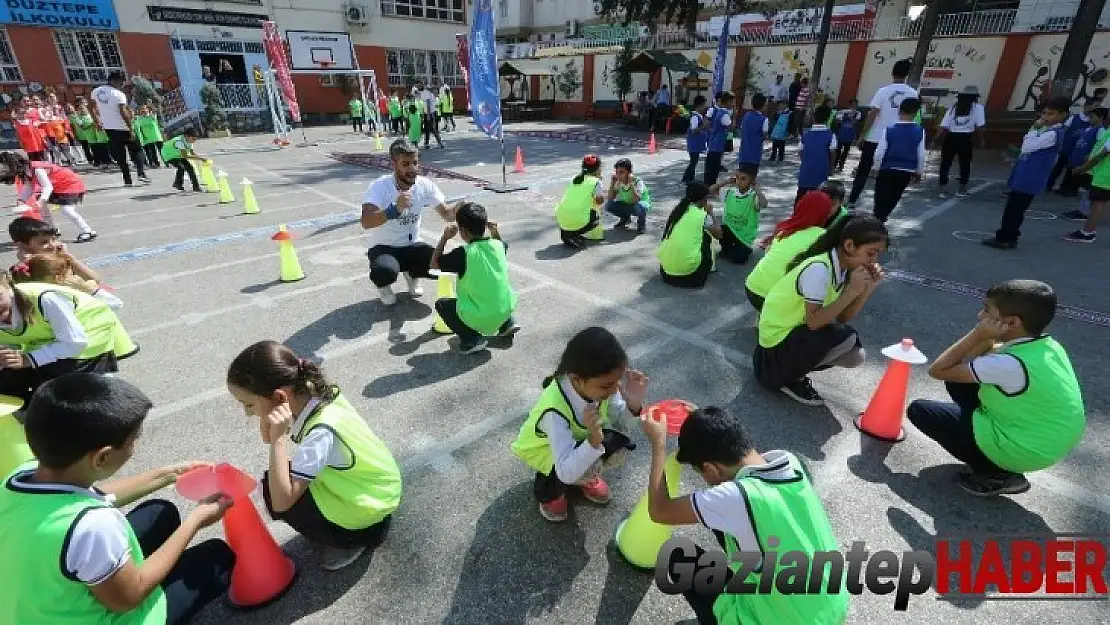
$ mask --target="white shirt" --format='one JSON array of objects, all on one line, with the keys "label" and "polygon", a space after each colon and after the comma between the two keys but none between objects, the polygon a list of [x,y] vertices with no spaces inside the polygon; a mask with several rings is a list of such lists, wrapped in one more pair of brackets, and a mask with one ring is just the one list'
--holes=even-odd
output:
[{"label": "white shirt", "polygon": [[1057,137],[1056,134],[1062,130],[1063,126],[1061,123],[1048,128],[1032,129],[1024,136],[1021,148],[1021,154],[1028,154],[1050,148],[1055,145]]},{"label": "white shirt", "polygon": [[770,87],[770,92],[773,101],[780,102],[787,102],[789,99],[789,90],[787,85],[783,84],[775,84]]},{"label": "white shirt", "polygon": [[[824,263],[814,262],[801,272],[798,278],[798,288],[806,301],[824,306],[826,296],[831,279],[829,275],[829,269]],[[835,285],[839,288],[844,282],[846,278],[846,272],[840,267],[837,253],[831,253],[833,271],[835,272]]]},{"label": "white shirt", "polygon": [[436,105],[437,97],[434,93],[427,89],[425,89],[419,93],[418,97],[424,102],[426,109],[426,114],[433,114],[436,110]]},{"label": "white shirt", "polygon": [[[917,149],[917,167],[913,170],[908,170],[900,168],[890,168],[894,170],[909,171],[921,175],[924,171],[927,156],[924,137],[918,144]],[[880,168],[888,146],[886,139],[886,134],[885,129],[877,145],[874,155],[874,163],[879,164]],[[917,124],[912,121],[899,121],[898,124]]]},{"label": "white shirt", "polygon": [[[350,467],[353,463],[353,458],[349,449],[338,441],[333,431],[325,427],[316,427],[309,431],[298,446],[291,459],[290,473],[293,478],[303,481],[311,481],[327,466],[339,469]],[[299,432],[303,427],[305,422],[322,401],[313,397],[298,415],[291,428],[291,432]]]},{"label": "white shirt", "polygon": [[972,373],[980,384],[996,385],[1006,394],[1018,394],[1027,387],[1027,376],[1023,364],[1014,355],[999,353],[1003,348],[1032,340],[1029,336],[1005,343],[988,353],[973,359],[969,363]]},{"label": "white shirt", "polygon": [[[411,196],[411,204],[407,211],[377,227],[368,230],[367,239],[370,247],[381,245],[399,247],[408,246],[418,242],[422,214],[425,209],[435,207],[445,202],[445,195],[434,182],[423,176],[417,176],[415,184],[409,189]],[[384,211],[395,204],[400,193],[393,174],[386,174],[371,182],[367,189],[363,200],[363,204],[371,204]]]},{"label": "white shirt", "polygon": [[[555,461],[555,472],[559,481],[565,484],[574,484],[580,481],[593,464],[600,459],[605,452],[605,448],[595,448],[586,441],[579,444],[574,438],[569,426],[562,416],[553,411],[548,411],[541,418],[539,427],[547,436]],[[574,389],[569,379],[564,376],[552,383],[559,383],[573,413],[573,418],[582,424],[587,402]],[[609,400],[610,429],[621,430],[620,417],[628,407],[618,390]]]},{"label": "white shirt", "polygon": [[106,130],[115,130],[126,131],[130,130],[119,109],[120,105],[127,105],[126,95],[121,91],[109,85],[102,85],[92,91],[91,98],[96,104],[102,127]]},{"label": "white shirt", "polygon": [[946,129],[949,133],[956,134],[965,134],[970,133],[981,127],[985,126],[985,110],[982,104],[977,103],[973,103],[969,116],[956,116],[954,106],[947,111],[941,123],[941,127]]},{"label": "white shirt", "polygon": [[[732,480],[707,489],[696,491],[690,495],[693,508],[700,522],[709,529],[726,533],[736,539],[741,550],[763,552],[748,510],[747,502],[739,484]],[[761,454],[768,462],[764,465],[744,467],[738,476],[749,475],[757,475],[768,480],[790,480],[796,477],[785,451],[771,450]],[[762,533],[765,537],[774,535],[774,528],[765,528]]]},{"label": "white shirt", "polygon": [[899,108],[903,100],[907,98],[918,98],[918,93],[914,88],[902,83],[893,83],[883,87],[877,91],[870,104],[872,108],[877,110],[877,115],[869,131],[866,141],[878,144],[884,133],[885,129],[899,121]]},{"label": "white shirt", "polygon": [[[75,358],[87,347],[89,340],[80,322],[75,315],[75,306],[72,301],[56,293],[43,293],[40,299],[43,314],[55,336],[55,341],[27,354],[37,368],[60,360]],[[20,312],[13,302],[10,324],[0,324],[0,327],[21,331],[24,327],[24,321]]]}]

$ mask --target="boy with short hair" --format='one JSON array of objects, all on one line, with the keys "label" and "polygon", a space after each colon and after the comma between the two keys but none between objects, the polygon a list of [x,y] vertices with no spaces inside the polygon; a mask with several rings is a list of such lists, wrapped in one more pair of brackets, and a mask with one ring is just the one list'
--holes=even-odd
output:
[{"label": "boy with short hair", "polygon": [[875,151],[874,160],[880,164],[880,170],[876,179],[874,198],[874,216],[884,224],[897,205],[910,182],[920,182],[925,167],[926,153],[924,129],[914,121],[920,109],[920,100],[916,98],[905,98],[899,106],[899,121],[885,130]]},{"label": "boy with short hair", "polygon": [[623,158],[614,163],[614,173],[611,178],[606,203],[602,209],[619,217],[617,228],[627,228],[631,222],[633,216],[637,217],[637,232],[643,234],[646,229],[646,216],[652,205],[651,194],[644,180],[633,173],[633,166],[630,159]]},{"label": "boy with short hair", "polygon": [[[819,188],[831,175],[836,159],[838,145],[836,137],[830,128],[824,123],[814,123],[811,127],[803,131],[799,147],[801,161],[797,175],[798,187],[795,204],[808,192]],[[814,120],[825,120],[831,117],[830,107],[821,104],[814,112]]]},{"label": "boy with short hair", "polygon": [[745,113],[740,123],[741,144],[738,164],[757,175],[762,158],[764,142],[769,133],[769,121],[762,111],[766,103],[766,97],[758,93],[752,96],[751,103],[752,109]]},{"label": "boy with short hair", "polygon": [[719,197],[723,204],[721,247],[721,255],[732,262],[739,264],[745,263],[751,255],[758,226],[760,212],[768,206],[767,198],[755,182],[756,177],[750,165],[744,165],[737,173],[710,187],[710,194]]},{"label": "boy with short hair", "polygon": [[5,562],[18,563],[19,575],[8,576],[0,587],[0,623],[84,624],[113,622],[173,624],[185,622],[228,589],[235,556],[224,541],[213,539],[185,549],[200,530],[218,521],[232,502],[220,495],[202,502],[183,522],[174,504],[164,500],[147,500],[125,515],[119,509],[173,483],[182,474],[201,465],[188,462],[93,486],[115,474],[132,456],[136,442],[152,404],[141,391],[122,379],[87,373],[73,373],[42,384],[28,406],[25,426],[27,441],[37,460],[20,467],[0,484],[0,556]]},{"label": "boy with short hair", "polygon": [[958,477],[958,485],[973,495],[1019,494],[1031,488],[1023,473],[1042,470],[1061,462],[1081,440],[1085,426],[1085,410],[1080,388],[1065,348],[1045,332],[1056,311],[1057,295],[1049,285],[1035,280],[1012,280],[995,285],[987,292],[985,305],[974,328],[937,358],[928,372],[933,378],[944,381],[954,403],[920,400],[910,403],[906,416],[919,430],[972,469]]},{"label": "boy with short hair", "polygon": [[[63,256],[71,263],[74,274],[86,280],[100,281],[97,274],[68,251],[64,243],[58,241],[60,234],[56,227],[43,221],[29,217],[19,217],[10,223],[8,229],[10,237],[16,248],[17,260],[21,263],[30,256],[38,254],[55,254]],[[8,272],[15,274],[15,267],[11,267]]]},{"label": "boy with short hair", "polygon": [[[431,260],[431,268],[458,275],[457,298],[438,299],[435,304],[436,310],[445,323],[460,339],[459,349],[465,355],[488,349],[487,336],[512,337],[521,329],[512,316],[517,303],[517,297],[508,279],[507,245],[501,239],[496,223],[488,220],[485,208],[475,203],[467,202],[457,207],[456,224],[447,224]],[[465,244],[443,255],[444,247],[458,233]],[[485,235],[488,228],[490,236]]]},{"label": "boy with short hair", "polygon": [[[654,522],[666,525],[704,525],[715,533],[721,546],[731,558],[739,552],[798,551],[809,554],[841,550],[823,504],[799,459],[785,450],[757,451],[751,438],[739,418],[714,405],[696,409],[692,405],[678,435],[677,462],[691,466],[711,487],[671,499],[665,474],[667,432],[665,419],[656,420],[646,411],[641,418],[643,430],[651,444],[651,465],[647,497],[649,514]],[[704,595],[692,590],[684,594],[701,623],[774,623],[778,625],[831,625],[845,622],[850,597],[843,578],[835,595],[827,592],[830,574],[824,572],[822,580],[810,579],[809,586],[822,588],[819,594],[783,594],[776,588],[767,593]],[[671,557],[671,571],[678,561],[685,560],[694,567],[704,551],[700,547],[693,558],[677,553]],[[762,575],[777,575],[784,568],[779,561],[776,571],[753,572],[757,585]],[[737,572],[740,561],[730,562],[725,582]]]},{"label": "boy with short hair", "polygon": [[191,162],[192,159],[203,160],[207,158],[195,153],[194,144],[197,138],[197,132],[191,127],[186,127],[183,132],[164,143],[161,149],[161,156],[167,165],[175,167],[176,171],[173,188],[184,192],[184,176],[188,174],[194,192],[201,192],[202,190],[194,168]]},{"label": "boy with short hair", "polygon": [[994,237],[982,240],[983,245],[998,249],[1016,249],[1024,217],[1035,197],[1044,192],[1065,133],[1063,124],[1071,105],[1070,98],[1061,96],[1052,99],[1043,109],[1037,121],[1023,139],[1019,155],[1011,170],[1008,182],[1009,192],[999,228]]}]

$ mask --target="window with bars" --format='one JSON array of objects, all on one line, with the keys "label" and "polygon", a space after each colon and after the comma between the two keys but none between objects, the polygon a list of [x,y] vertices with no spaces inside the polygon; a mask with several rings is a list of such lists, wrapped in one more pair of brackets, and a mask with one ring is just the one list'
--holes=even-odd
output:
[{"label": "window with bars", "polygon": [[464,82],[458,63],[457,51],[437,51],[394,49],[388,49],[387,54],[387,69],[390,86],[399,86],[407,88],[421,82],[428,86],[436,82],[442,85],[455,86],[464,86]]},{"label": "window with bars", "polygon": [[58,48],[67,77],[67,82],[82,83],[104,83],[111,72],[123,70],[122,58],[115,33],[83,31],[53,30],[53,37]]},{"label": "window with bars", "polygon": [[395,16],[465,23],[465,11],[464,0],[381,0],[381,14],[387,16]]},{"label": "window with bars", "polygon": [[7,35],[6,30],[0,28],[0,83],[19,83],[23,82],[21,71]]}]

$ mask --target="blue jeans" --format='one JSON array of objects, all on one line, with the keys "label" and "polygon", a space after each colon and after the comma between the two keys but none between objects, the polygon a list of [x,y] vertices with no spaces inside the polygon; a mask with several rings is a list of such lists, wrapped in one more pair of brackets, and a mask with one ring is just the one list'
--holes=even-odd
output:
[{"label": "blue jeans", "polygon": [[622,224],[628,223],[634,214],[637,218],[637,226],[641,229],[645,227],[646,219],[648,208],[643,202],[632,204],[615,200],[608,200],[604,206],[604,210],[619,217]]}]

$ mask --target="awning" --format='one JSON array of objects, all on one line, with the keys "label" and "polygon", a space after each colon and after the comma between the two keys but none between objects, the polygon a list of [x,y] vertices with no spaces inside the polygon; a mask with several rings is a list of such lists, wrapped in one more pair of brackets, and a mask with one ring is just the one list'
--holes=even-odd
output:
[{"label": "awning", "polygon": [[624,69],[630,73],[652,73],[661,68],[665,68],[671,72],[683,75],[689,74],[710,73],[710,70],[701,67],[694,61],[680,53],[660,50],[646,50],[636,54],[625,64]]},{"label": "awning", "polygon": [[499,76],[512,75],[537,76],[554,76],[558,73],[552,66],[551,62],[547,61],[520,59],[514,59],[503,62],[499,68],[498,72]]}]

